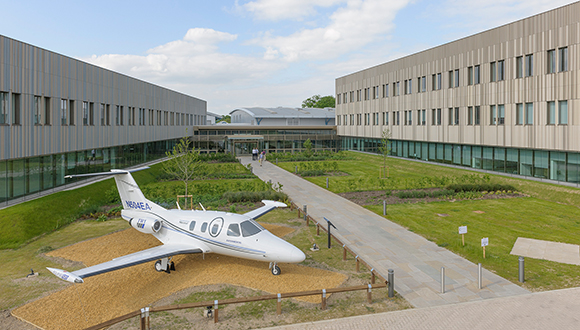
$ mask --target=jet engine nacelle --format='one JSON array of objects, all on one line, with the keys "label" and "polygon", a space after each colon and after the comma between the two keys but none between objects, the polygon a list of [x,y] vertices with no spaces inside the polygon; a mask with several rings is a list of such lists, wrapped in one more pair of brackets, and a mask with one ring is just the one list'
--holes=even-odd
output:
[{"label": "jet engine nacelle", "polygon": [[143,233],[150,234],[157,233],[161,229],[162,225],[162,221],[158,219],[143,217],[134,217],[129,222],[132,227]]}]

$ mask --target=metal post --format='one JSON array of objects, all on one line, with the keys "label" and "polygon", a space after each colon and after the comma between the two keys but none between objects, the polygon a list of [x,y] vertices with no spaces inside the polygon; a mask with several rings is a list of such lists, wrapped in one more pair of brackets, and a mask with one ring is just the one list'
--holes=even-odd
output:
[{"label": "metal post", "polygon": [[331,246],[331,225],[329,221],[327,221],[328,225],[328,231],[327,229],[328,237],[328,247],[330,250]]},{"label": "metal post", "polygon": [[386,215],[386,210],[387,212],[386,207],[386,202],[387,201],[383,200],[383,215]]},{"label": "metal post", "polygon": [[276,165],[278,165],[278,158],[276,158]]},{"label": "metal post", "polygon": [[441,267],[441,293],[445,293],[445,268],[443,267]]},{"label": "metal post", "polygon": [[304,221],[307,221],[307,205],[303,205],[303,215]]},{"label": "metal post", "polygon": [[388,269],[388,297],[390,298],[394,297],[394,270],[392,269]]},{"label": "metal post", "polygon": [[297,174],[297,164],[295,167],[295,174]]},{"label": "metal post", "polygon": [[327,176],[326,181],[326,189],[330,188],[329,187],[329,179]]},{"label": "metal post", "polygon": [[482,267],[481,263],[478,263],[478,288],[481,289],[482,289]]},{"label": "metal post", "polygon": [[524,258],[523,256],[519,256],[518,261],[519,259],[519,282],[522,282],[522,284],[525,280],[525,271]]}]

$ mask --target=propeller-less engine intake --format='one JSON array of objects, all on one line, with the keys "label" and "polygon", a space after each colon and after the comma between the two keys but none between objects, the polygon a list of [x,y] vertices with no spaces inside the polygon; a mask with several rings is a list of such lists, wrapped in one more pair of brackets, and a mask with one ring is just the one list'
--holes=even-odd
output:
[{"label": "propeller-less engine intake", "polygon": [[162,221],[158,219],[153,218],[141,217],[135,217],[137,218],[132,218],[129,222],[132,227],[143,233],[150,234],[157,233],[161,229],[162,225]]}]

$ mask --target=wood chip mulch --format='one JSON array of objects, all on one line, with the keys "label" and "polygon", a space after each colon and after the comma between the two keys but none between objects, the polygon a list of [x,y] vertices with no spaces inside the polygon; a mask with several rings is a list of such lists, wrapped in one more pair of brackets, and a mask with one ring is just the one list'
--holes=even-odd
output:
[{"label": "wood chip mulch", "polygon": [[[191,287],[226,283],[271,293],[293,292],[338,287],[347,279],[346,275],[324,270],[292,264],[281,264],[282,274],[274,277],[268,269],[268,263],[223,256],[215,254],[207,254],[204,259],[202,255],[185,255],[173,257],[177,270],[170,274],[155,272],[152,262],[88,278],[83,284],[71,285],[62,290],[18,308],[11,312],[14,316],[43,329],[79,329],[92,326],[150,305],[159,300],[181,290]],[[72,245],[49,253],[49,255],[82,262],[88,266],[107,261],[117,257],[152,247],[161,244],[153,236],[143,234],[132,228],[126,230]],[[269,230],[280,237],[294,230],[292,228],[263,224]],[[300,300],[317,303],[320,298],[315,296],[301,298]],[[41,276],[54,276],[46,271]]]}]

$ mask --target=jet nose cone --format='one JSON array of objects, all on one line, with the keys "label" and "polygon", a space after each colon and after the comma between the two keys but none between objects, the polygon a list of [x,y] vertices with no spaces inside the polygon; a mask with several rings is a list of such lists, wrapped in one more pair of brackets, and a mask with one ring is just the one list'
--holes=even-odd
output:
[{"label": "jet nose cone", "polygon": [[305,255],[300,249],[296,248],[294,248],[291,254],[292,261],[290,262],[295,263],[299,263],[305,260]]}]

